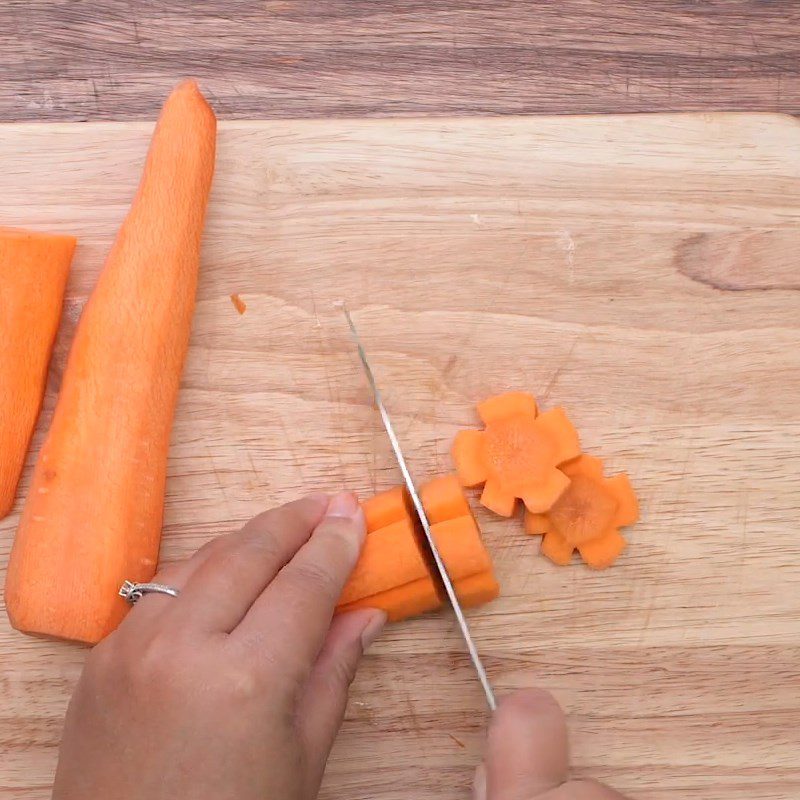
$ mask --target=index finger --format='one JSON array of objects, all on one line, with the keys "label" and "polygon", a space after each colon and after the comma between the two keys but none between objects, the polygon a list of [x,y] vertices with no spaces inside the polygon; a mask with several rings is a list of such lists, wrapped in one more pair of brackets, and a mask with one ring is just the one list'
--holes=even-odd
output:
[{"label": "index finger", "polygon": [[366,534],[366,525],[363,512],[353,494],[344,492],[332,498],[325,515],[308,540],[256,600],[231,636],[260,648],[268,633],[272,654],[294,678],[303,677],[314,664],[326,637],[338,599],[358,560]]}]

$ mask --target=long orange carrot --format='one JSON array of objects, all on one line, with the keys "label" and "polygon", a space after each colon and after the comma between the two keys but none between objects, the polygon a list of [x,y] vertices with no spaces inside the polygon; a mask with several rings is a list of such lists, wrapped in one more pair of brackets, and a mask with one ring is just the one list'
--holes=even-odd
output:
[{"label": "long orange carrot", "polygon": [[201,237],[215,160],[216,119],[194,82],[184,82],[168,97],[153,136],[141,183],[96,287],[84,311],[71,350],[53,422],[39,458],[9,564],[5,595],[11,623],[22,631],[94,643],[116,628],[127,608],[116,592],[123,580],[143,581],[154,575],[159,549],[169,437],[194,307]]},{"label": "long orange carrot", "polygon": [[76,242],[72,236],[43,234],[16,229],[0,228],[0,519],[10,511],[45,389],[47,368],[60,319],[65,287]]}]

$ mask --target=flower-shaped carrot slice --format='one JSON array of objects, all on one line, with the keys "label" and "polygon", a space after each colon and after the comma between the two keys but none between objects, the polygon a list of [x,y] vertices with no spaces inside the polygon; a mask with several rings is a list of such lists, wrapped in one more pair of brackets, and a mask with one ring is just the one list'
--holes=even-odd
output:
[{"label": "flower-shaped carrot slice", "polygon": [[559,465],[579,455],[580,449],[577,433],[562,409],[558,408],[539,414],[535,399],[530,394],[514,392],[492,397],[477,407],[486,429],[462,431],[456,436],[452,453],[460,480],[466,486],[484,485],[481,504],[504,517],[513,515],[517,499],[522,499],[529,512],[540,513],[548,511],[569,485],[569,478],[559,469]]},{"label": "flower-shaped carrot slice", "polygon": [[576,547],[584,561],[593,568],[601,569],[609,567],[627,545],[618,528],[635,523],[639,516],[637,500],[627,475],[623,473],[611,478],[604,478],[602,461],[591,456],[583,455],[560,468],[570,479],[570,485],[546,514],[526,513],[525,528],[530,535],[544,535],[541,552],[557,564],[568,564]]}]

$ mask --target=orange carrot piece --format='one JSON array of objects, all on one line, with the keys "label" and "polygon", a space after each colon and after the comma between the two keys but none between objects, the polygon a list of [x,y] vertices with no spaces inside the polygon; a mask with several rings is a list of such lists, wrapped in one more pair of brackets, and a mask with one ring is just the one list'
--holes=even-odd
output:
[{"label": "orange carrot piece", "polygon": [[482,572],[492,572],[492,562],[481,538],[477,524],[471,515],[439,522],[431,526],[432,535],[451,579],[455,582]]},{"label": "orange carrot piece", "polygon": [[483,489],[480,500],[481,504],[486,508],[501,516],[507,517],[511,517],[514,513],[516,506],[516,499],[514,495],[501,489],[499,482],[492,480],[487,480]]},{"label": "orange carrot piece", "polygon": [[244,300],[243,301],[239,294],[231,294],[230,298],[237,312],[242,315],[246,312],[247,306]]},{"label": "orange carrot piece", "polygon": [[530,535],[543,535],[548,531],[549,523],[547,514],[536,514],[526,511],[524,518],[524,527],[526,532]]},{"label": "orange carrot piece", "polygon": [[452,448],[452,456],[461,483],[465,486],[475,486],[485,482],[488,476],[488,470],[483,459],[482,448],[483,432],[475,430],[462,430],[457,433]]},{"label": "orange carrot piece", "polygon": [[518,415],[535,417],[538,412],[536,399],[528,393],[522,392],[510,392],[488,398],[477,406],[478,414],[485,425],[495,421]]},{"label": "orange carrot piece", "polygon": [[639,518],[639,510],[638,501],[630,482],[629,476],[624,472],[610,478],[606,482],[606,486],[616,499],[618,504],[617,510],[613,523],[616,527],[622,527],[634,524]]},{"label": "orange carrot piece", "polygon": [[421,486],[419,494],[429,522],[433,524],[447,520],[471,514],[471,510],[456,475],[447,475],[433,479],[433,480]]},{"label": "orange carrot piece", "polygon": [[510,393],[486,400],[478,409],[486,424],[484,431],[462,431],[456,437],[452,450],[457,473],[462,483],[469,486],[486,483],[481,501],[487,508],[505,516],[513,514],[516,498],[522,499],[529,511],[539,514],[547,511],[568,485],[568,479],[556,467],[580,454],[577,433],[561,408],[538,414],[533,396],[522,393]]},{"label": "orange carrot piece", "polygon": [[561,468],[571,479],[567,489],[544,515],[526,513],[525,526],[530,533],[546,532],[553,535],[543,547],[542,552],[551,556],[556,563],[567,563],[566,550],[577,546],[590,566],[605,567],[622,552],[625,543],[617,529],[622,525],[633,524],[638,518],[638,504],[629,480],[624,473],[612,478],[605,478],[602,460],[583,455],[565,464]]},{"label": "orange carrot piece", "polygon": [[422,579],[344,604],[337,605],[336,614],[344,613],[358,609],[373,608],[384,610],[387,614],[388,620],[392,622],[416,616],[439,608],[442,603],[431,577]]},{"label": "orange carrot piece", "polygon": [[601,483],[581,475],[574,475],[568,489],[549,511],[548,517],[551,528],[557,532],[572,545],[576,546],[595,538],[613,526],[618,504],[613,494]]},{"label": "orange carrot piece", "polygon": [[554,455],[554,463],[558,465],[578,457],[581,451],[577,431],[569,420],[563,408],[557,407],[541,413],[537,419],[537,423],[540,430],[549,432],[552,439],[556,444],[556,449]]},{"label": "orange carrot piece", "polygon": [[47,370],[61,314],[64,292],[76,241],[72,236],[37,233],[18,229],[0,228],[0,519],[12,509],[17,487],[46,386]]},{"label": "orange carrot piece", "polygon": [[492,571],[486,571],[462,579],[455,582],[455,590],[460,603],[465,609],[485,604],[499,597],[500,588]]},{"label": "orange carrot piece", "polygon": [[618,530],[612,529],[602,536],[583,543],[578,546],[579,553],[587,565],[595,569],[604,569],[608,567],[615,561],[625,548],[627,543]]},{"label": "orange carrot piece", "polygon": [[365,514],[367,531],[371,532],[410,518],[409,505],[410,501],[404,486],[397,486],[379,493],[361,502],[361,506]]},{"label": "orange carrot piece", "polygon": [[129,607],[116,593],[124,580],[147,581],[155,571],[160,542],[169,438],[195,302],[201,237],[215,160],[216,118],[193,81],[180,84],[166,101],[152,139],[140,186],[95,288],[85,308],[73,342],[53,421],[39,458],[10,559],[5,590],[7,608],[12,624],[22,631],[94,643],[115,629]]},{"label": "orange carrot piece", "polygon": [[558,469],[553,469],[539,485],[532,489],[526,490],[522,497],[526,509],[532,513],[545,513],[551,508],[567,489],[571,480]]},{"label": "orange carrot piece", "polygon": [[346,585],[339,600],[339,605],[344,605],[421,579],[430,578],[427,566],[418,546],[416,535],[412,521],[408,518],[383,527],[368,534],[359,560]]},{"label": "orange carrot piece", "polygon": [[604,466],[602,460],[594,456],[586,454],[581,454],[580,456],[565,463],[559,467],[562,472],[571,478],[578,474],[598,481],[602,481],[604,474]]},{"label": "orange carrot piece", "polygon": [[549,531],[544,536],[541,542],[541,553],[547,557],[556,564],[563,566],[569,565],[571,561],[574,548],[559,534],[553,531]]}]

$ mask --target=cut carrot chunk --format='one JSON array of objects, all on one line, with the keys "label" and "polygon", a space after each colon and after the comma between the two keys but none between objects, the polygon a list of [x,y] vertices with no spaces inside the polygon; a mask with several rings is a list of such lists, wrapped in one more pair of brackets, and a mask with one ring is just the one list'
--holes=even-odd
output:
[{"label": "cut carrot chunk", "polygon": [[397,621],[419,615],[439,608],[442,603],[432,579],[428,577],[405,585],[399,586],[377,594],[337,606],[336,613],[338,614],[359,609],[372,608],[380,609],[386,612],[389,621]]},{"label": "cut carrot chunk", "polygon": [[563,408],[557,407],[539,415],[537,422],[539,428],[549,433],[556,445],[556,450],[554,456],[554,463],[558,465],[575,458],[581,454],[580,445],[577,431],[569,420]]},{"label": "cut carrot chunk", "polygon": [[489,398],[477,406],[478,413],[482,421],[487,425],[492,422],[509,417],[518,415],[535,417],[538,412],[536,400],[532,395],[522,392],[509,392]]},{"label": "cut carrot chunk", "polygon": [[478,527],[472,516],[464,516],[441,522],[431,526],[431,532],[451,580],[455,582],[482,572],[492,571],[492,562],[482,541]]},{"label": "cut carrot chunk", "polygon": [[404,486],[397,486],[379,493],[361,502],[361,506],[365,514],[367,531],[372,532],[393,524],[410,518],[410,500]]},{"label": "cut carrot chunk", "polygon": [[568,489],[549,511],[548,518],[552,529],[559,533],[566,541],[575,546],[595,538],[612,527],[618,505],[615,497],[603,484],[582,475],[574,475]]},{"label": "cut carrot chunk", "polygon": [[608,567],[615,561],[625,548],[627,543],[618,530],[612,529],[600,537],[578,545],[579,553],[587,565],[595,569],[604,569]]},{"label": "cut carrot chunk", "polygon": [[230,298],[235,308],[240,315],[242,315],[246,312],[247,308],[245,301],[241,298],[239,294],[231,294]]},{"label": "cut carrot chunk", "polygon": [[550,531],[545,534],[541,543],[541,553],[558,565],[565,566],[570,564],[575,547],[571,545],[556,532]]},{"label": "cut carrot chunk", "polygon": [[499,482],[492,480],[488,480],[485,484],[480,500],[481,504],[488,509],[501,516],[508,517],[513,516],[516,505],[516,498],[512,493],[503,491],[500,487]]},{"label": "cut carrot chunk", "polygon": [[76,241],[72,236],[43,234],[18,229],[0,228],[0,518],[4,517],[11,509],[45,390],[48,365],[61,314],[64,292]]},{"label": "cut carrot chunk", "polygon": [[552,469],[544,481],[534,488],[526,491],[522,498],[527,510],[533,513],[543,513],[548,511],[567,489],[570,484],[570,480],[564,473],[557,469]]},{"label": "cut carrot chunk", "polygon": [[455,583],[456,594],[462,607],[469,608],[487,603],[497,598],[500,592],[500,588],[492,571],[487,571],[460,580]]},{"label": "cut carrot chunk", "polygon": [[638,501],[627,474],[621,473],[607,480],[606,486],[617,500],[618,505],[613,524],[617,527],[622,527],[634,524],[639,518],[639,510]]},{"label": "cut carrot chunk", "polygon": [[454,475],[445,475],[422,485],[419,494],[429,522],[432,525],[446,520],[472,514],[458,478]]},{"label": "cut carrot chunk", "polygon": [[455,466],[462,484],[470,486],[486,483],[481,502],[488,508],[506,517],[513,514],[516,499],[521,497],[530,511],[537,513],[547,511],[566,488],[568,480],[557,468],[558,464],[576,458],[580,452],[577,434],[561,408],[538,414],[534,397],[523,393],[510,393],[486,400],[478,409],[487,426],[484,431],[462,431],[457,435],[453,448]]},{"label": "cut carrot chunk", "polygon": [[537,514],[526,511],[524,518],[524,525],[526,533],[533,535],[542,535],[547,532],[549,525],[547,514]]},{"label": "cut carrot chunk", "polygon": [[460,481],[465,486],[473,486],[483,483],[489,474],[482,457],[482,446],[483,434],[476,430],[464,430],[458,432],[454,440],[452,451],[452,455]]},{"label": "cut carrot chunk", "polygon": [[586,454],[581,454],[580,456],[565,463],[559,467],[567,476],[571,478],[576,475],[581,475],[599,481],[603,480],[604,472],[604,468],[602,460],[594,456]]},{"label": "cut carrot chunk", "polygon": [[428,568],[418,546],[416,535],[412,521],[408,518],[383,527],[368,534],[358,562],[342,592],[339,601],[340,606],[422,579],[429,578]]}]

